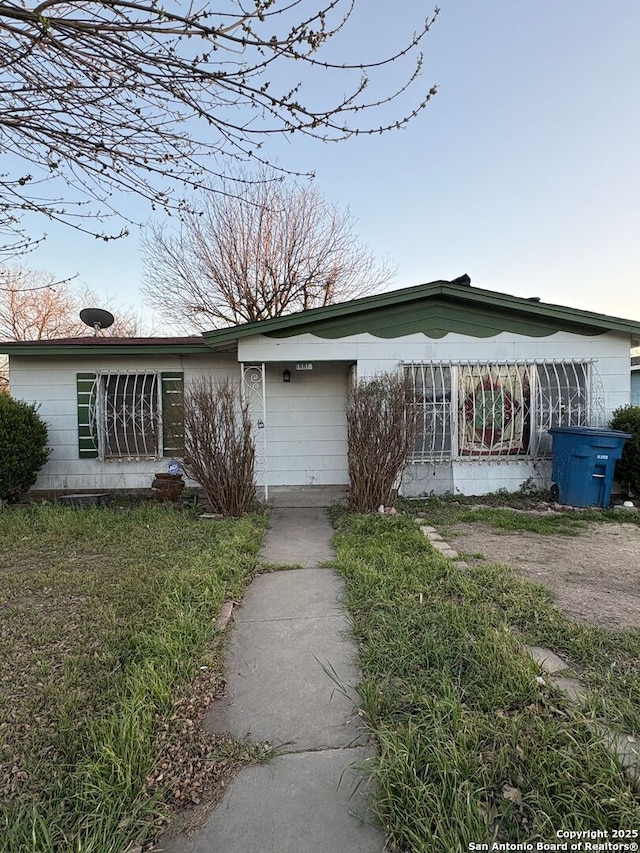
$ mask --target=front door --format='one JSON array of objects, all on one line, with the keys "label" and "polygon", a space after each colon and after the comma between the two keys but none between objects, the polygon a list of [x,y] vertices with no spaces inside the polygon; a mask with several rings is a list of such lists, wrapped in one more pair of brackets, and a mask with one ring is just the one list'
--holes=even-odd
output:
[{"label": "front door", "polygon": [[342,485],[348,484],[346,409],[349,369],[349,363],[319,362],[300,364],[293,363],[270,363],[266,365],[266,465],[269,485],[295,486]]}]

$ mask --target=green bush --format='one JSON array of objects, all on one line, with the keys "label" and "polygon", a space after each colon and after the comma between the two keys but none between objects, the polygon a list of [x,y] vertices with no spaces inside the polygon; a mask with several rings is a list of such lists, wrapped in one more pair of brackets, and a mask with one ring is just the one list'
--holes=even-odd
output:
[{"label": "green bush", "polygon": [[15,499],[17,495],[31,487],[36,481],[37,473],[46,462],[50,454],[50,449],[46,447],[47,437],[47,425],[37,413],[35,405],[16,400],[4,392],[0,397],[0,498],[7,500]]},{"label": "green bush", "polygon": [[631,434],[631,438],[627,440],[624,446],[621,459],[616,463],[615,475],[617,480],[626,485],[630,492],[633,492],[636,496],[640,495],[640,406],[632,406],[628,405],[616,409],[613,413],[610,427]]}]

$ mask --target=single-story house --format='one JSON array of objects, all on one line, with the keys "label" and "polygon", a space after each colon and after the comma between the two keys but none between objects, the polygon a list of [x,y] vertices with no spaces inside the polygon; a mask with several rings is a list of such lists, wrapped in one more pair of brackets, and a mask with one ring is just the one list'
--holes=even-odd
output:
[{"label": "single-story house", "polygon": [[560,425],[605,425],[614,409],[630,401],[630,347],[640,345],[640,323],[472,287],[467,275],[453,281],[438,281],[275,318],[215,330],[191,337],[121,339],[101,336],[8,344],[12,395],[38,404],[48,427],[52,456],[38,476],[35,491],[81,491],[149,488],[156,472],[166,471],[169,458],[180,458],[180,414],[185,383],[199,374],[237,377],[250,403],[256,433],[259,487],[335,485],[348,484],[346,404],[350,383],[388,371],[404,372],[411,387],[409,404],[417,408],[419,427],[413,458],[402,477],[401,492],[408,496],[450,492],[481,494],[503,488],[513,491],[530,478],[544,486],[550,479],[550,427]]}]

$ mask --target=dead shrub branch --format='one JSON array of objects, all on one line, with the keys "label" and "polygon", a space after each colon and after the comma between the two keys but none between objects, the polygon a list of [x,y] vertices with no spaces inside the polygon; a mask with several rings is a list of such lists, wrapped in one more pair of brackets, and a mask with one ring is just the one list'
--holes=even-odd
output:
[{"label": "dead shrub branch", "polygon": [[184,421],[185,429],[185,458],[184,467],[189,476],[198,482],[204,490],[212,511],[229,516],[240,516],[252,510],[255,499],[255,445],[248,405],[242,400],[239,384],[227,379],[218,380],[203,375],[187,385],[185,392]]},{"label": "dead shrub branch", "polygon": [[355,383],[350,392],[347,408],[349,491],[349,504],[352,509],[361,512],[374,512],[380,505],[391,506],[395,500],[395,489],[401,473],[409,461],[414,448],[416,436],[416,414],[414,408],[407,406],[407,386],[404,377],[396,374],[383,374],[373,378]]}]

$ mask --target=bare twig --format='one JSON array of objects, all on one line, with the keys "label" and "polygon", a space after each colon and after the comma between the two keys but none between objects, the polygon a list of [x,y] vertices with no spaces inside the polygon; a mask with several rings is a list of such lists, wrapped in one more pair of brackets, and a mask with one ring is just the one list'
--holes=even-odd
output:
[{"label": "bare twig", "polygon": [[[39,2],[0,0],[0,148],[5,156],[0,174],[0,228],[14,253],[25,250],[33,241],[21,223],[24,213],[35,213],[107,240],[126,234],[130,219],[114,200],[115,191],[135,192],[155,206],[181,212],[188,206],[181,192],[202,187],[203,179],[224,176],[230,162],[270,162],[262,146],[271,135],[299,134],[329,142],[403,127],[424,109],[437,89],[423,88],[406,108],[392,116],[385,108],[413,88],[422,66],[421,45],[439,10],[380,58],[335,60],[325,47],[351,20],[356,0],[256,0],[243,4],[180,4],[180,0],[128,2],[124,0],[46,0]],[[390,64],[402,64],[405,72],[398,85],[388,87],[386,71]],[[107,231],[104,222],[116,214],[124,225]]]},{"label": "bare twig", "polygon": [[407,404],[409,398],[407,385],[403,376],[395,374],[382,374],[371,379],[358,382],[350,390],[347,410],[349,489],[349,504],[352,509],[361,512],[374,512],[380,505],[391,506],[395,503],[395,490],[398,480],[414,449],[416,437],[416,418],[415,409]]},{"label": "bare twig", "polygon": [[351,214],[327,203],[314,185],[283,182],[273,171],[262,170],[255,180],[245,172],[236,172],[234,180],[241,183],[234,197],[230,180],[222,183],[223,192],[202,197],[198,211],[185,214],[180,232],[171,232],[158,223],[149,227],[143,244],[146,266],[143,290],[155,306],[174,322],[189,330],[205,330],[226,325],[254,321],[351,299],[379,289],[391,278],[395,269],[385,261],[378,263],[373,255],[356,237]]}]

